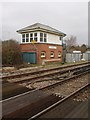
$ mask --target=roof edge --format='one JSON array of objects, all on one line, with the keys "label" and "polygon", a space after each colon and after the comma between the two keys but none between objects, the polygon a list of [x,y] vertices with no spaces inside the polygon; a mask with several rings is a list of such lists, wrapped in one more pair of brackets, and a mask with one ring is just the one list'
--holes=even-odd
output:
[{"label": "roof edge", "polygon": [[66,35],[66,34],[62,32],[61,33],[53,31],[52,31],[38,27],[36,28],[24,30],[17,30],[16,32],[20,33],[20,34],[28,32],[41,31],[54,34],[61,35],[62,33],[65,37]]}]

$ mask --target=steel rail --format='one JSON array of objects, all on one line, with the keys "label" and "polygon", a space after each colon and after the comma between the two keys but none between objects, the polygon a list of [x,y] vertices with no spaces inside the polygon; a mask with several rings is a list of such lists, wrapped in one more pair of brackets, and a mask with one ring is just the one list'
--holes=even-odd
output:
[{"label": "steel rail", "polygon": [[75,91],[69,95],[63,98],[57,102],[45,109],[35,115],[28,119],[28,120],[32,120],[37,118],[44,114],[50,110],[54,108],[65,101],[72,97],[83,90],[87,87],[90,86],[90,83],[87,83],[87,84]]},{"label": "steel rail", "polygon": [[42,73],[50,71],[57,70],[61,68],[62,68],[62,69],[71,67],[84,65],[87,64],[87,66],[90,62],[86,62],[86,63],[75,64],[67,66],[62,66],[48,69],[46,69],[42,71],[43,70],[29,72],[25,73],[16,74],[7,76],[3,76],[0,78],[5,79],[16,77],[19,77],[23,75],[28,76],[26,75],[30,75]]},{"label": "steel rail", "polygon": [[77,75],[67,78],[63,80],[60,80],[60,82],[55,83],[51,85],[41,88],[39,90],[52,89],[52,88],[64,83],[65,83],[69,80],[73,80],[71,79],[75,80],[73,79],[80,77],[83,73],[83,75],[90,72],[90,71],[86,71],[86,72],[81,73]]},{"label": "steel rail", "polygon": [[74,78],[81,76],[83,74],[85,74],[89,72],[90,71],[86,71],[86,72],[78,74],[79,75],[74,75],[73,77],[67,78],[63,80],[61,80],[61,81],[48,86],[41,88],[29,91],[15,96],[5,99],[0,101],[0,103],[4,103],[3,102],[7,101],[18,98],[19,97],[29,94],[35,91],[48,89],[52,88],[63,83],[69,81],[67,80],[72,80]]},{"label": "steel rail", "polygon": [[[22,80],[13,81],[11,82],[16,83],[23,83],[31,81],[29,80],[34,80],[45,77],[58,74],[65,74],[66,73],[75,71],[81,69],[88,67],[90,67],[90,65],[84,65],[86,66],[82,66],[75,68],[70,68],[67,70],[54,71],[51,73],[47,73],[47,72],[44,74],[39,75],[41,74],[37,75],[39,76],[35,76],[24,78],[20,79]],[[18,79],[19,79],[19,78],[18,77]]]}]

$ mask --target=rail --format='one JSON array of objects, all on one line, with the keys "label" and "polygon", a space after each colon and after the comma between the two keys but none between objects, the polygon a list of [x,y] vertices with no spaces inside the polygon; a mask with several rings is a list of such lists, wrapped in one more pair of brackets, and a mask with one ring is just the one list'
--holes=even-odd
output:
[{"label": "rail", "polygon": [[26,76],[36,74],[42,73],[55,70],[67,68],[76,66],[85,65],[85,64],[89,65],[90,62],[84,62],[86,63],[75,64],[67,66],[66,64],[66,66],[62,66],[53,68],[40,70],[36,71],[28,72],[16,74],[5,76],[0,77],[0,78],[4,79],[8,79],[16,77],[19,77],[25,75]]},{"label": "rail", "polygon": [[32,90],[18,95],[5,99],[0,101],[0,103],[14,99],[15,99],[22,96],[29,94],[35,91],[42,90],[49,89],[56,86],[68,81],[68,80],[79,77],[80,76],[83,74],[85,74],[89,72],[90,71],[86,71],[86,72],[78,74],[79,75],[74,75],[72,78],[72,76],[63,80],[62,80],[59,82],[55,83],[51,85],[49,85],[45,87],[37,89]]},{"label": "rail", "polygon": [[58,105],[70,98],[78,93],[87,87],[90,86],[90,83],[88,83],[79,89],[75,91],[69,95],[67,97],[63,98],[57,102],[47,108],[40,112],[28,119],[28,120],[32,120],[37,118],[43,114],[44,114],[50,110],[54,108]]}]

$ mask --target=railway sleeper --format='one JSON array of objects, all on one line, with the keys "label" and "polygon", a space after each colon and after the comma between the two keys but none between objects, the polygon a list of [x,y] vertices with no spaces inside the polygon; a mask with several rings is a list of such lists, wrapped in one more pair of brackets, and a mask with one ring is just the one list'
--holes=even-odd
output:
[{"label": "railway sleeper", "polygon": [[76,74],[84,73],[86,71],[90,71],[90,68],[88,67],[84,68],[82,68],[74,72],[73,71],[73,75],[78,75]]}]

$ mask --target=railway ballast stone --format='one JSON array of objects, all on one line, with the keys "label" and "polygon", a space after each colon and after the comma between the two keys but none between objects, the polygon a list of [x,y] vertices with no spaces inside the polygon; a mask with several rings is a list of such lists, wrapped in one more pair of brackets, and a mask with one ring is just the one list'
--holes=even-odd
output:
[{"label": "railway ballast stone", "polygon": [[2,70],[2,72],[12,72],[16,71],[16,68],[14,67],[3,67]]}]

